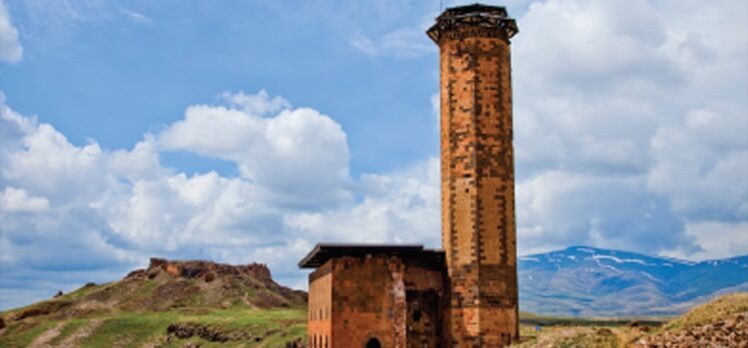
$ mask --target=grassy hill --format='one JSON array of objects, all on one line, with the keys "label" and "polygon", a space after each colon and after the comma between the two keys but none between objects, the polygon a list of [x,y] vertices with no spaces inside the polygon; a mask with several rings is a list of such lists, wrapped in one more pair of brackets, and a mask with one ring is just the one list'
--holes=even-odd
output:
[{"label": "grassy hill", "polygon": [[15,347],[83,346],[90,347],[140,347],[147,346],[182,347],[191,342],[206,347],[217,345],[243,347],[282,347],[305,336],[306,320],[306,294],[280,286],[271,279],[269,270],[263,265],[232,266],[201,261],[177,262],[153,259],[149,268],[132,272],[122,280],[102,285],[88,284],[73,292],[25,307],[1,313],[0,347]]}]

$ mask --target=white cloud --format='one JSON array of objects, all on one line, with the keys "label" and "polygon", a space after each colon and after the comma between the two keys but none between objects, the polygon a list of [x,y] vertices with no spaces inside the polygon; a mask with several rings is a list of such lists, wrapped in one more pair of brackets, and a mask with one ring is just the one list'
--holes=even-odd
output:
[{"label": "white cloud", "polygon": [[696,252],[690,252],[679,249],[671,250],[665,250],[661,253],[666,256],[700,261],[705,260],[725,258],[726,255],[748,255],[748,222],[728,223],[717,221],[704,221],[699,223],[688,224],[686,227],[686,234],[696,239],[700,249]]},{"label": "white cloud", "polygon": [[540,249],[548,250],[571,245],[593,245],[601,247],[635,250],[654,254],[665,248],[675,246],[691,251],[698,249],[693,240],[684,234],[682,218],[671,211],[667,201],[646,190],[641,177],[614,177],[596,174],[571,173],[563,171],[549,171],[517,184],[517,203],[519,246],[521,254]]},{"label": "white cloud", "polygon": [[[244,178],[260,186],[274,191],[278,195],[267,198],[292,205],[313,205],[338,203],[350,199],[346,189],[349,179],[349,157],[346,135],[338,124],[330,118],[310,108],[289,109],[289,103],[281,98],[270,99],[265,91],[261,91],[258,95],[248,96],[240,94],[225,97],[241,109],[222,106],[201,105],[189,107],[184,120],[177,122],[159,134],[159,142],[164,148],[172,150],[184,150],[235,162]],[[269,118],[262,115],[278,112]]]},{"label": "white cloud", "polygon": [[4,191],[0,192],[0,213],[5,212],[40,212],[48,209],[49,203],[47,199],[43,197],[31,197],[25,190],[7,186]]},{"label": "white cloud", "polygon": [[23,54],[23,49],[19,41],[19,34],[17,28],[12,24],[12,20],[3,0],[0,0],[0,60],[10,63],[17,63],[21,61]]},{"label": "white cloud", "polygon": [[[83,146],[73,145],[52,126],[18,114],[2,103],[2,129],[10,135],[3,144],[2,196],[3,210],[0,219],[4,277],[12,269],[35,274],[51,269],[86,269],[92,272],[119,269],[123,272],[142,263],[150,256],[206,258],[235,263],[254,261],[269,263],[277,277],[289,284],[301,286],[305,283],[296,266],[296,259],[319,241],[395,242],[426,243],[434,248],[439,246],[439,160],[433,159],[391,174],[367,174],[357,181],[348,175],[348,152],[345,133],[335,121],[310,108],[288,109],[290,104],[261,92],[256,95],[237,94],[244,103],[229,101],[232,106],[193,106],[186,108],[185,117],[156,135],[147,135],[130,150],[106,151],[93,141]],[[159,151],[188,151],[232,161],[242,170],[239,177],[224,177],[214,172],[186,174],[161,166]],[[9,289],[3,289],[5,298],[28,298]],[[76,256],[50,250],[76,250]],[[61,285],[37,283],[37,287],[55,288]],[[37,216],[26,214],[32,210]]]},{"label": "white cloud", "polygon": [[223,99],[230,103],[231,105],[240,109],[250,114],[261,116],[273,113],[276,113],[282,110],[291,109],[291,103],[287,100],[280,96],[276,96],[271,98],[265,89],[261,89],[257,94],[252,94],[248,95],[241,91],[237,93],[225,92],[222,95]]},{"label": "white cloud", "polygon": [[[695,2],[674,2],[558,0],[532,3],[518,21],[521,30],[512,42],[515,92],[515,125],[518,189],[519,244],[521,249],[537,251],[577,244],[627,248],[655,253],[672,248],[685,256],[701,257],[704,249],[722,257],[734,255],[737,249],[708,247],[692,230],[695,225],[716,229],[748,219],[748,102],[747,34],[744,29],[748,8],[745,2],[737,1],[707,7]],[[727,245],[731,239],[723,238],[713,244]],[[700,224],[717,220],[728,225]]]},{"label": "white cloud", "polygon": [[382,243],[386,242],[409,243],[424,243],[432,247],[440,247],[440,209],[439,160],[432,158],[405,171],[386,175],[363,175],[359,188],[364,196],[360,202],[342,206],[336,209],[317,212],[306,212],[287,215],[283,222],[287,227],[296,231],[307,240],[325,242],[359,242]]},{"label": "white cloud", "polygon": [[[94,140],[82,146],[73,145],[52,126],[19,114],[0,102],[2,138],[0,182],[0,249],[3,284],[16,282],[5,275],[20,272],[35,274],[52,268],[62,270],[86,269],[92,272],[119,269],[123,273],[155,255],[179,258],[207,258],[236,263],[255,261],[271,263],[277,276],[293,284],[301,283],[294,261],[284,256],[294,249],[294,256],[313,242],[285,227],[286,216],[327,209],[340,204],[353,204],[351,187],[355,186],[348,173],[348,150],[345,133],[335,121],[309,108],[290,109],[287,101],[261,92],[256,95],[227,95],[229,106],[192,106],[187,108],[184,119],[169,126],[159,134],[146,136],[131,149],[110,151],[103,149]],[[231,178],[212,172],[188,175],[162,166],[159,151],[188,151],[233,161],[241,170],[242,176]],[[29,298],[4,288],[1,307],[7,307],[6,298]],[[54,287],[61,285],[38,283],[34,286]],[[76,250],[75,256],[61,250]],[[76,278],[80,284],[91,279]],[[75,279],[67,279],[70,288]]]},{"label": "white cloud", "polygon": [[436,52],[434,45],[426,37],[423,30],[419,28],[401,28],[374,39],[359,33],[350,38],[350,45],[359,51],[371,57],[388,57],[411,58],[416,58],[432,52]]},{"label": "white cloud", "polygon": [[648,186],[655,192],[669,196],[674,208],[697,220],[707,218],[748,219],[748,136],[745,132],[748,128],[748,119],[738,113],[718,112],[706,109],[697,109],[689,112],[681,124],[661,127],[652,139],[652,148],[657,160],[648,175]]}]

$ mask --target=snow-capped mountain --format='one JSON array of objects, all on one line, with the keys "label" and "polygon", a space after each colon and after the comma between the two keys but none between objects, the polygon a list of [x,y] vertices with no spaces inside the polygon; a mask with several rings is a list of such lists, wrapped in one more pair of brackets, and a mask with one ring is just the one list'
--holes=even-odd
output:
[{"label": "snow-capped mountain", "polygon": [[521,310],[544,314],[582,316],[641,316],[678,314],[695,304],[724,293],[739,291],[748,291],[748,255],[726,259],[696,262],[650,256],[629,252],[586,247],[571,247],[560,251],[519,257],[518,263]]}]

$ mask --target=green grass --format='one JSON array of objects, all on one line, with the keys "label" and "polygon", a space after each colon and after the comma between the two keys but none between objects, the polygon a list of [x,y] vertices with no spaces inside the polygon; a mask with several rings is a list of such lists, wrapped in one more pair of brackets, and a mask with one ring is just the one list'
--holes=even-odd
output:
[{"label": "green grass", "polygon": [[[110,347],[115,345],[123,347],[141,347],[148,342],[166,346],[181,347],[186,341],[194,341],[205,347],[211,347],[217,344],[193,337],[187,340],[173,339],[171,343],[166,341],[168,325],[175,323],[194,323],[208,326],[222,332],[231,332],[236,331],[251,332],[254,337],[262,337],[260,343],[252,340],[226,342],[222,347],[272,347],[283,346],[286,342],[306,336],[306,311],[302,309],[250,309],[236,307],[227,309],[184,308],[163,312],[132,312],[120,311],[103,314],[94,314],[85,318],[70,319],[64,325],[57,336],[49,343],[58,344],[94,319],[103,321],[89,337],[83,338],[80,344],[86,347]],[[12,323],[0,337],[0,347],[26,347],[38,336],[60,323],[45,316]]]},{"label": "green grass", "polygon": [[51,340],[49,343],[53,345],[61,343],[63,340],[71,335],[86,324],[89,321],[82,319],[74,319],[65,323],[65,326],[60,330],[60,334]]},{"label": "green grass", "polygon": [[70,301],[79,300],[84,298],[90,294],[108,285],[109,284],[102,284],[100,285],[84,286],[69,293],[62,295],[61,299]]},{"label": "green grass", "polygon": [[168,313],[148,314],[141,314],[123,313],[118,316],[104,319],[103,323],[88,337],[82,341],[82,345],[88,347],[111,347],[115,345],[129,347],[135,347],[140,346],[157,336],[162,335],[166,333],[166,328],[174,318],[173,314]]},{"label": "green grass", "polygon": [[37,337],[46,331],[54,327],[58,323],[54,322],[33,323],[21,322],[11,324],[6,330],[6,331],[0,338],[0,347],[6,347],[10,348],[19,347],[27,347]]}]

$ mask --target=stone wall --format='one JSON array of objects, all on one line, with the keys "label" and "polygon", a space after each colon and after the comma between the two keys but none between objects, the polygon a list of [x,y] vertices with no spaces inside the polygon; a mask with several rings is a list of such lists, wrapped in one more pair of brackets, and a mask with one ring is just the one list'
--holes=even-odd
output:
[{"label": "stone wall", "polygon": [[146,272],[160,269],[176,277],[204,277],[211,273],[215,275],[232,275],[245,274],[261,281],[269,282],[273,281],[269,268],[264,264],[253,263],[245,265],[235,265],[224,264],[207,261],[174,261],[158,258],[151,258],[149,267]]},{"label": "stone wall", "polygon": [[333,278],[332,269],[332,263],[328,262],[310,274],[308,308],[307,330],[308,334],[308,347],[327,348],[331,347],[332,329],[332,282]]},{"label": "stone wall", "polygon": [[441,115],[442,236],[451,284],[451,306],[448,323],[451,334],[451,345],[458,347],[494,347],[507,344],[518,338],[518,304],[516,266],[516,242],[512,110],[510,52],[507,21],[498,19],[495,26],[489,26],[476,14],[473,21],[463,16],[458,19],[443,19],[449,23],[439,23],[430,31],[440,47]]},{"label": "stone wall", "polygon": [[[329,347],[364,347],[369,340],[377,339],[383,347],[424,347],[437,347],[441,345],[441,338],[444,333],[442,323],[445,275],[443,262],[403,260],[397,257],[373,256],[364,258],[344,257],[331,259],[310,275],[309,322],[308,331],[310,347],[322,348],[329,338]],[[328,305],[331,311],[327,315]]]}]

